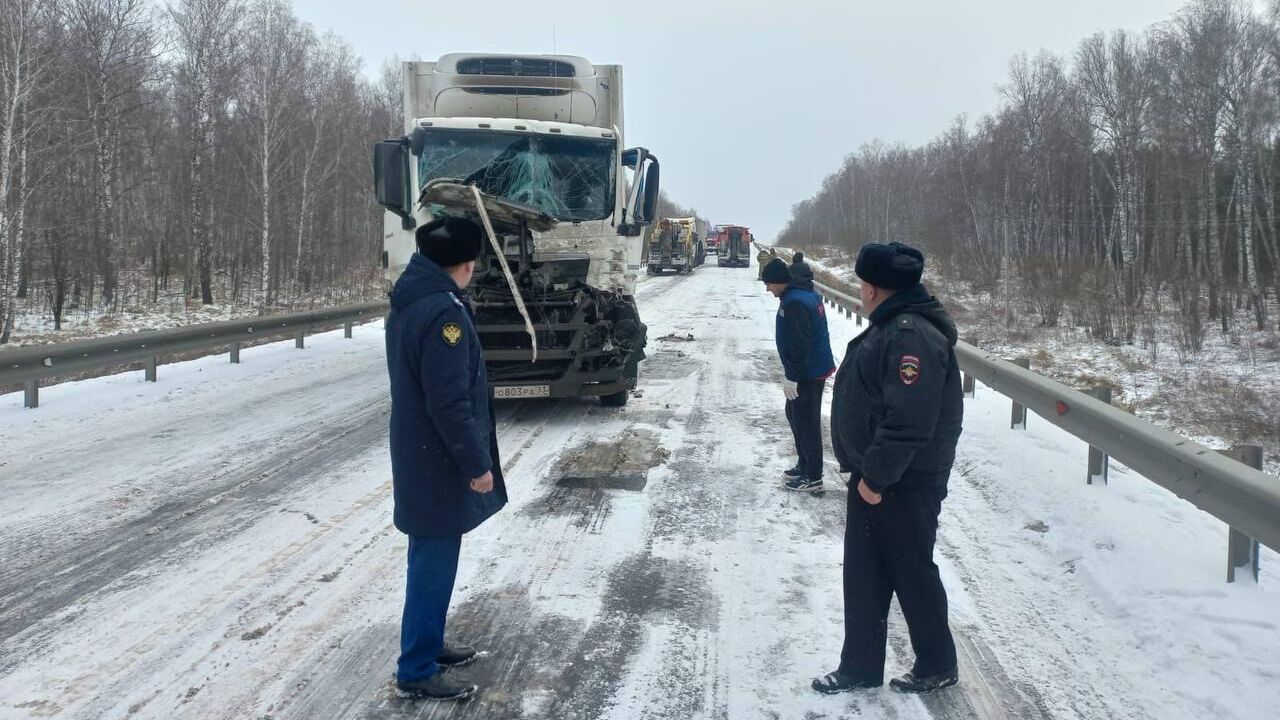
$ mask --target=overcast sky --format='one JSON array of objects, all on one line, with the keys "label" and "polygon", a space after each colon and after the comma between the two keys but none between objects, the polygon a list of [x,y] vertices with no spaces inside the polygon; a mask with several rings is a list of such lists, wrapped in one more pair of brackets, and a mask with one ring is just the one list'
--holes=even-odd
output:
[{"label": "overcast sky", "polygon": [[811,195],[846,155],[871,140],[920,144],[939,134],[958,113],[974,117],[995,109],[1009,59],[1021,52],[1072,53],[1079,40],[1098,30],[1139,29],[1167,20],[1184,0],[638,0],[469,0],[294,0],[298,13],[321,30],[333,30],[352,44],[372,74],[392,54],[434,59],[447,52],[557,52],[623,65],[627,145],[644,145],[661,157],[663,188],[680,203],[693,206],[713,222],[748,224],[760,240],[770,241],[788,219],[793,204]]}]

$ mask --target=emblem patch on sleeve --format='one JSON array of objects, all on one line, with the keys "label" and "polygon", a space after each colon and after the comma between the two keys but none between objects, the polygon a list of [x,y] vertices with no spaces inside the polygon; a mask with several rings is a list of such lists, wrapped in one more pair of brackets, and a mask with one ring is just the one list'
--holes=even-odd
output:
[{"label": "emblem patch on sleeve", "polygon": [[457,346],[463,337],[463,332],[460,326],[456,323],[451,322],[444,325],[442,329],[442,334],[443,338],[448,345],[452,347]]},{"label": "emblem patch on sleeve", "polygon": [[901,358],[899,366],[899,376],[902,383],[909,386],[915,383],[920,375],[920,360],[917,356],[905,354]]}]

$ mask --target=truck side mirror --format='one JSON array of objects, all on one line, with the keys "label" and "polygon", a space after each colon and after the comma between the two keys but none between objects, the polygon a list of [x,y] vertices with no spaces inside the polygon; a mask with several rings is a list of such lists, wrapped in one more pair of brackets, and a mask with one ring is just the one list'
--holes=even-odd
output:
[{"label": "truck side mirror", "polygon": [[643,185],[642,212],[636,213],[636,221],[646,225],[652,223],[656,215],[659,196],[660,167],[656,157],[651,157],[651,161],[645,172]]},{"label": "truck side mirror", "polygon": [[623,166],[635,170],[636,181],[624,209],[625,215],[623,221],[618,226],[618,233],[624,236],[633,237],[641,235],[642,228],[652,223],[657,212],[657,205],[659,193],[659,178],[658,159],[645,148],[632,148],[624,151],[621,158]]},{"label": "truck side mirror", "polygon": [[403,138],[384,140],[375,144],[373,150],[373,178],[377,203],[400,217],[405,229],[412,229],[416,224],[412,215],[412,196],[409,149],[407,139]]}]

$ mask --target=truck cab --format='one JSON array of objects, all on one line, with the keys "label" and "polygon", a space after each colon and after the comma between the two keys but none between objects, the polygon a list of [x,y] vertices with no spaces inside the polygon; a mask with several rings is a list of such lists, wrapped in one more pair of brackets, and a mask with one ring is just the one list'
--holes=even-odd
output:
[{"label": "truck cab", "polygon": [[[580,57],[556,55],[449,54],[434,62],[407,62],[402,65],[405,135],[378,143],[374,149],[374,184],[379,203],[386,209],[383,261],[388,281],[396,281],[416,249],[414,230],[440,213],[479,217],[478,203],[498,210],[494,241],[478,261],[470,292],[495,398],[600,396],[607,405],[622,405],[636,384],[647,335],[633,297],[641,264],[641,233],[651,223],[658,196],[658,159],[643,148],[626,148],[623,142],[622,69],[615,65],[594,65]],[[480,202],[458,188],[478,190]]]}]

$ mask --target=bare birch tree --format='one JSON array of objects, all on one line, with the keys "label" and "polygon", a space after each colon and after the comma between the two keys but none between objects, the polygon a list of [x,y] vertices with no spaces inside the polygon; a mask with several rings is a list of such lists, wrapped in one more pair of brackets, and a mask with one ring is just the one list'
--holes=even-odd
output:
[{"label": "bare birch tree", "polygon": [[306,65],[308,38],[284,0],[258,0],[250,10],[246,29],[245,108],[253,138],[256,189],[260,208],[260,229],[261,274],[259,287],[260,305],[263,311],[273,303],[272,261],[273,253],[273,233],[272,214],[275,209],[274,182],[282,161],[281,151],[295,126],[300,112]]},{"label": "bare birch tree", "polygon": [[226,75],[234,71],[239,37],[245,13],[242,0],[182,0],[168,9],[175,27],[175,37],[181,57],[178,76],[187,104],[186,118],[189,124],[189,228],[190,246],[195,250],[200,298],[205,305],[213,303],[213,249],[210,222],[210,189],[207,175],[211,160],[215,113],[220,112],[217,104],[225,99],[218,94],[219,84],[226,81]]},{"label": "bare birch tree", "polygon": [[0,0],[0,342],[6,342],[12,330],[16,313],[15,302],[23,258],[25,204],[27,198],[25,186],[14,196],[15,173],[22,175],[20,185],[25,185],[28,132],[23,115],[49,65],[49,57],[41,42],[42,25],[48,23],[52,7],[44,0]]}]

